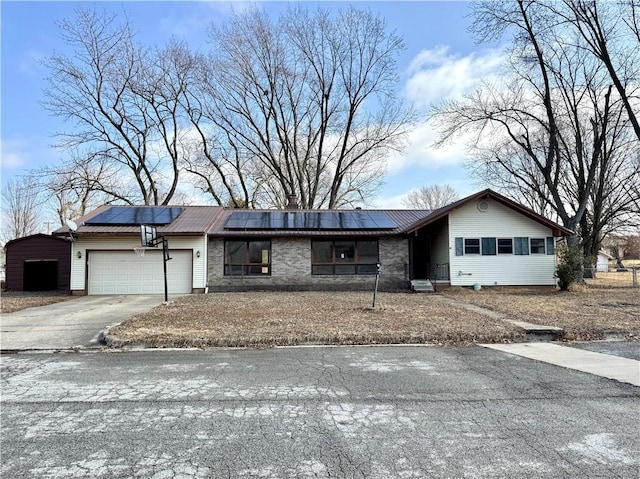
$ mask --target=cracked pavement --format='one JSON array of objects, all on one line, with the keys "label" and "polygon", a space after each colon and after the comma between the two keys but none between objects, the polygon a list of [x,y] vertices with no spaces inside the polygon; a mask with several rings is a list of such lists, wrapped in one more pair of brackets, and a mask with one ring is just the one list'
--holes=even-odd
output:
[{"label": "cracked pavement", "polygon": [[445,348],[419,347],[316,347],[257,350],[161,351],[99,352],[1,355],[1,476],[15,478],[135,477],[146,478],[391,478],[452,477],[559,478],[638,478],[640,471],[640,436],[638,432],[640,388],[479,347]]}]

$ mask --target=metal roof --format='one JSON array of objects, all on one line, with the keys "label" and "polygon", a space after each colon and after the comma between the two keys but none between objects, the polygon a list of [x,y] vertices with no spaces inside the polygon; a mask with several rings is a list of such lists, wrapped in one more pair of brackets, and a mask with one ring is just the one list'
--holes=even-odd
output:
[{"label": "metal roof", "polygon": [[[573,233],[568,229],[540,215],[512,200],[489,189],[486,189],[437,210],[406,210],[402,209],[386,210],[382,209],[330,210],[303,210],[307,212],[350,211],[371,212],[386,215],[397,227],[390,229],[355,229],[335,230],[271,229],[259,230],[225,229],[225,225],[233,212],[240,210],[215,206],[178,206],[184,210],[171,224],[156,227],[158,234],[170,236],[207,234],[216,237],[252,237],[256,236],[283,237],[329,237],[352,236],[393,236],[412,233],[446,216],[452,211],[471,201],[487,198],[491,198],[511,208],[527,217],[552,229],[555,236],[567,236]],[[112,205],[104,205],[76,220],[78,228],[73,234],[77,236],[124,235],[137,235],[141,233],[138,225],[90,225],[85,222],[109,209]],[[65,226],[54,231],[52,235],[63,236],[70,234],[69,227]],[[284,210],[265,209],[250,211],[257,212],[271,212]],[[143,206],[132,206],[132,208],[146,208]]]},{"label": "metal roof", "polygon": [[[173,222],[167,225],[157,227],[158,234],[170,236],[189,235],[203,235],[207,233],[216,220],[224,211],[222,207],[208,206],[183,206],[184,210]],[[85,236],[112,235],[116,234],[125,235],[140,235],[140,225],[95,225],[85,224],[85,222],[109,209],[111,205],[104,205],[76,220],[78,228],[73,234],[77,236]],[[53,235],[68,235],[70,231],[67,225],[54,231]],[[135,206],[135,208],[145,208],[140,206]]]},{"label": "metal roof", "polygon": [[[270,229],[261,230],[253,229],[242,230],[234,229],[225,229],[225,224],[233,212],[238,210],[225,209],[223,214],[218,217],[209,231],[209,236],[224,237],[253,237],[257,236],[284,237],[328,237],[351,236],[394,236],[404,233],[408,226],[420,220],[424,219],[430,214],[430,210],[356,210],[354,211],[381,213],[386,215],[389,219],[395,223],[396,227],[387,229],[353,229],[337,230],[333,229],[321,230],[283,229],[278,230]],[[267,212],[276,210],[251,210],[261,212]],[[333,211],[331,210],[306,210],[311,212],[320,211]],[[345,210],[332,210],[336,212]]]}]

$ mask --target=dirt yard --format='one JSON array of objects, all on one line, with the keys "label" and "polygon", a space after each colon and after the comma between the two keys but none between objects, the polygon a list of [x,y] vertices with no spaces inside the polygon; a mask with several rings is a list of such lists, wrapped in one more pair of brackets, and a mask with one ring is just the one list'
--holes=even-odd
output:
[{"label": "dirt yard", "polygon": [[109,336],[121,345],[140,344],[156,347],[188,347],[235,346],[268,347],[280,345],[313,344],[370,344],[393,343],[467,344],[478,342],[495,342],[518,341],[522,339],[522,333],[511,325],[458,307],[453,307],[426,294],[394,293],[379,294],[375,310],[371,308],[372,293],[316,292],[257,292],[253,293],[216,293],[178,298],[171,304],[158,307],[111,330]]},{"label": "dirt yard", "polygon": [[8,313],[32,307],[42,306],[69,300],[73,298],[70,294],[61,292],[11,292],[3,292],[0,295],[0,313]]},{"label": "dirt yard", "polygon": [[154,347],[197,347],[230,346],[266,347],[281,345],[312,344],[350,344],[423,343],[444,345],[519,341],[523,339],[522,332],[504,321],[493,319],[479,312],[448,304],[447,298],[506,314],[511,319],[564,328],[566,340],[590,340],[603,338],[607,332],[616,332],[640,339],[640,290],[621,285],[604,275],[586,285],[569,292],[561,292],[554,288],[485,288],[478,292],[465,288],[453,288],[437,294],[384,293],[379,295],[376,310],[371,308],[371,293],[297,292],[218,293],[178,298],[169,305],[160,306],[113,329],[110,333],[115,345],[143,344]]},{"label": "dirt yard", "polygon": [[620,276],[606,277],[617,273],[599,274],[597,280],[589,280],[586,287],[574,287],[570,292],[564,292],[551,288],[546,289],[534,288],[483,288],[479,293],[469,289],[453,288],[442,294],[446,297],[476,305],[506,314],[511,318],[536,324],[554,326],[564,328],[566,340],[587,340],[602,339],[606,332],[628,332],[640,339],[640,289],[630,288],[626,280],[620,281]]}]

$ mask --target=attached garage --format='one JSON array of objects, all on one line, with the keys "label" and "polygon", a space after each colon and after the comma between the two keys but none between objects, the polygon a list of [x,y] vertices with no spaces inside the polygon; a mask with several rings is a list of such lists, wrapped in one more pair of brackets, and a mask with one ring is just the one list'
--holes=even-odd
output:
[{"label": "attached garage", "polygon": [[[162,250],[146,250],[144,256],[136,256],[131,249],[124,251],[87,251],[88,277],[88,295],[97,295],[164,294],[164,276]],[[190,294],[192,290],[192,275],[193,265],[192,250],[170,250],[171,260],[167,262],[167,281],[169,294]]]},{"label": "attached garage", "polygon": [[6,246],[6,289],[14,291],[50,291],[55,290],[70,291],[71,243],[67,238],[55,237],[43,234],[37,234],[9,241]]},{"label": "attached garage", "polygon": [[[168,296],[202,293],[207,290],[208,228],[219,217],[224,208],[208,206],[118,206],[104,205],[54,232],[55,235],[72,236],[70,290],[73,295],[133,295],[164,294],[164,280],[162,242],[166,242],[171,260],[167,261]],[[143,226],[155,228],[157,237],[156,247],[147,246],[143,257],[136,256],[135,250],[148,242],[149,238],[142,236]]]}]

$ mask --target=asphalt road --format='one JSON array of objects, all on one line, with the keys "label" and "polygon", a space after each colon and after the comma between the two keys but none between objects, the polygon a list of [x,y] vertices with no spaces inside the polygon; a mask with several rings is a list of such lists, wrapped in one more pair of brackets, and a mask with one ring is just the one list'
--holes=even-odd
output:
[{"label": "asphalt road", "polygon": [[33,354],[3,355],[0,360],[2,386],[1,411],[2,428],[0,476],[9,478],[126,477],[161,478],[215,478],[234,477],[289,478],[397,478],[443,477],[460,478],[639,478],[640,469],[640,388],[615,381],[484,348],[387,347],[319,348],[284,349]]}]

